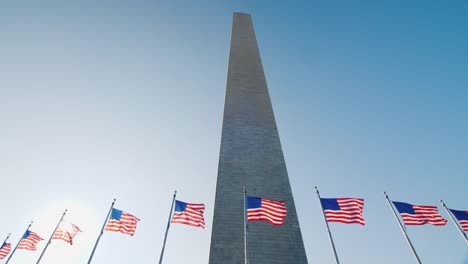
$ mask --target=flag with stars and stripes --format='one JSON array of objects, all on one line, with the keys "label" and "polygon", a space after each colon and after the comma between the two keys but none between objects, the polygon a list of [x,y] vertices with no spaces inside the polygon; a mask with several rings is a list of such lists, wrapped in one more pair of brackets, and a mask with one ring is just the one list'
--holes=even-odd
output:
[{"label": "flag with stars and stripes", "polygon": [[364,199],[360,198],[319,198],[324,211],[325,217],[327,222],[337,222],[347,224],[356,224],[365,225],[365,221],[363,215]]},{"label": "flag with stars and stripes", "polygon": [[462,228],[465,232],[468,232],[468,211],[463,211],[459,210],[449,209],[451,212],[459,222]]},{"label": "flag with stars and stripes", "polygon": [[75,235],[82,231],[76,225],[66,222],[62,222],[57,229],[52,239],[62,240],[71,245],[73,245],[73,239]]},{"label": "flag with stars and stripes", "polygon": [[442,217],[438,211],[437,206],[414,205],[402,202],[393,201],[393,203],[399,212],[402,218],[405,225],[418,225],[431,224],[435,226],[443,226],[447,224],[447,220]]},{"label": "flag with stars and stripes", "polygon": [[191,226],[204,228],[205,226],[204,218],[203,214],[205,209],[205,204],[187,203],[177,200],[176,200],[175,208],[171,222],[172,223],[176,223],[185,224]]},{"label": "flag with stars and stripes", "polygon": [[134,216],[130,214],[117,209],[113,208],[109,219],[106,226],[105,230],[108,231],[118,232],[132,236],[133,236],[136,230],[137,224],[140,219],[139,219]]},{"label": "flag with stars and stripes", "polygon": [[286,205],[284,201],[278,201],[261,198],[257,197],[253,197],[247,196],[247,219],[249,222],[256,221],[267,221],[273,225],[278,226],[284,224],[287,213]]},{"label": "flag with stars and stripes", "polygon": [[11,244],[9,243],[4,242],[2,246],[0,248],[0,260],[4,259],[9,253],[11,250]]},{"label": "flag with stars and stripes", "polygon": [[34,232],[27,230],[22,237],[20,242],[17,247],[17,249],[22,249],[34,251],[37,250],[37,244],[44,239]]}]

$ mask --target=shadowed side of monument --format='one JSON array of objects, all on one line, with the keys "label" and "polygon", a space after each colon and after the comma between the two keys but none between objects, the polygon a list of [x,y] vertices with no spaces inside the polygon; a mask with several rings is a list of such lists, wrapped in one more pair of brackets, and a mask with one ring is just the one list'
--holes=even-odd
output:
[{"label": "shadowed side of monument", "polygon": [[231,264],[244,263],[244,221],[243,186],[247,187],[247,195],[285,201],[288,212],[285,223],[280,226],[274,226],[266,222],[257,222],[249,223],[248,234],[248,253],[250,264],[298,264],[307,263],[306,255],[280,141],[265,77],[251,18],[249,14],[234,13],[231,38],[223,124],[217,182],[209,264]]}]

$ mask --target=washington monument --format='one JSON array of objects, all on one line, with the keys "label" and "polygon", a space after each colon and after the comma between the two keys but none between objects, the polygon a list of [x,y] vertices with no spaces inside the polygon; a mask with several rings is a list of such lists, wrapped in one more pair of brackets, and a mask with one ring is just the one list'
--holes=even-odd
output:
[{"label": "washington monument", "polygon": [[234,13],[229,58],[223,123],[219,162],[209,264],[244,264],[244,217],[243,186],[247,187],[247,195],[285,201],[288,213],[284,225],[274,226],[266,222],[251,222],[248,226],[248,254],[249,264],[300,264],[307,263],[307,259],[282,150],[266,81],[251,18],[248,14]]}]

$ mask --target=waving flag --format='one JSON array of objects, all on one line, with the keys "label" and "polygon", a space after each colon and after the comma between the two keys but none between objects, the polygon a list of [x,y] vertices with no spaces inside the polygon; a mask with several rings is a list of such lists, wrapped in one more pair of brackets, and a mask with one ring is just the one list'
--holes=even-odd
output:
[{"label": "waving flag", "polygon": [[267,221],[273,225],[278,226],[284,224],[287,213],[287,210],[284,201],[278,201],[255,197],[251,197],[247,196],[247,219],[249,222],[254,221]]},{"label": "waving flag", "polygon": [[61,222],[60,226],[58,228],[54,234],[53,238],[51,239],[57,239],[62,240],[71,245],[73,245],[73,239],[77,233],[82,232],[76,225],[69,223],[65,222]]},{"label": "waving flag", "polygon": [[29,230],[27,230],[23,236],[19,244],[18,245],[17,249],[22,249],[34,251],[37,250],[37,243],[43,240],[43,238],[39,237],[36,233]]},{"label": "waving flag", "polygon": [[449,209],[451,212],[459,222],[462,228],[465,232],[468,232],[468,211],[463,211],[451,209]]},{"label": "waving flag", "polygon": [[327,222],[338,222],[346,224],[356,224],[365,225],[363,214],[364,199],[358,198],[321,198],[320,201],[322,205],[326,218]]},{"label": "waving flag", "polygon": [[119,232],[125,234],[127,234],[133,236],[135,232],[139,219],[134,216],[130,214],[117,209],[113,208],[105,229],[107,231]]},{"label": "waving flag", "polygon": [[11,245],[12,244],[4,242],[6,243],[3,243],[2,247],[0,247],[0,260],[4,259],[9,253],[11,250]]},{"label": "waving flag", "polygon": [[438,211],[437,206],[432,206],[414,205],[406,203],[393,201],[393,203],[399,212],[406,226],[407,225],[418,225],[431,224],[437,226],[443,226],[447,224],[447,220],[442,217]]},{"label": "waving flag", "polygon": [[171,223],[177,223],[189,225],[191,226],[205,228],[204,216],[203,215],[205,208],[204,204],[187,203],[180,201],[176,200],[175,208],[172,219]]}]

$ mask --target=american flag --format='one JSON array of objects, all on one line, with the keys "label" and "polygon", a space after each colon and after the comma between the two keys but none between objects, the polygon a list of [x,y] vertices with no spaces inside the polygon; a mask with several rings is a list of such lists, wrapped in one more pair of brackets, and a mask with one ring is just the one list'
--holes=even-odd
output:
[{"label": "american flag", "polygon": [[407,225],[418,225],[431,224],[437,226],[443,226],[447,224],[447,220],[442,217],[438,211],[437,206],[432,206],[414,205],[406,203],[393,201],[393,203],[399,212],[406,226]]},{"label": "american flag", "polygon": [[176,204],[171,223],[177,223],[189,225],[191,226],[204,228],[205,226],[204,218],[203,214],[205,209],[205,204],[186,203],[181,201],[176,200]]},{"label": "american flag", "polygon": [[73,245],[73,239],[77,233],[81,232],[80,228],[73,224],[65,222],[62,222],[54,234],[53,238],[51,239],[58,239],[62,240],[71,245]]},{"label": "american flag", "polygon": [[356,224],[365,225],[365,221],[363,215],[364,199],[360,198],[321,198],[320,201],[322,205],[325,215],[326,221],[331,222],[338,222],[346,224]]},{"label": "american flag", "polygon": [[261,198],[255,197],[251,197],[247,196],[247,219],[249,222],[254,221],[267,221],[273,225],[278,226],[284,224],[287,213],[286,205],[284,201],[278,201]]},{"label": "american flag", "polygon": [[4,259],[9,253],[11,250],[11,244],[9,243],[4,242],[2,246],[1,248],[0,246],[0,260]]},{"label": "american flag", "polygon": [[461,226],[464,231],[468,232],[468,211],[463,211],[451,209],[449,209],[451,212],[459,222]]},{"label": "american flag", "polygon": [[139,219],[134,216],[130,214],[117,209],[113,208],[105,229],[107,231],[122,232],[120,233],[127,234],[133,236],[135,232]]},{"label": "american flag", "polygon": [[43,240],[43,238],[39,237],[39,235],[34,232],[27,230],[24,234],[19,244],[18,243],[17,249],[22,249],[34,251],[37,250],[37,243]]}]

